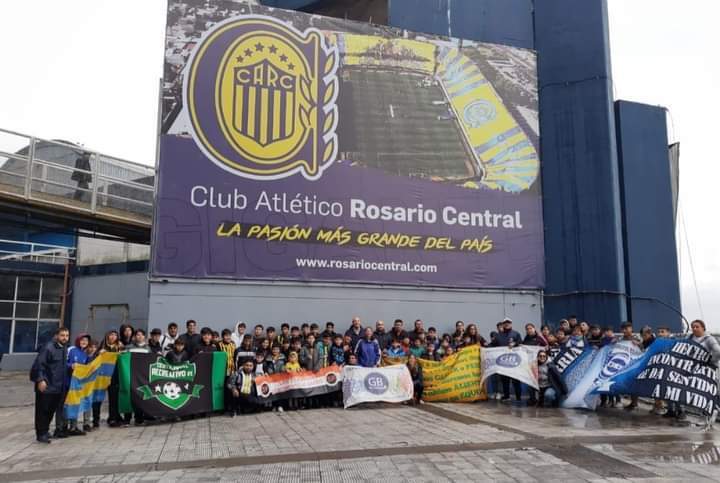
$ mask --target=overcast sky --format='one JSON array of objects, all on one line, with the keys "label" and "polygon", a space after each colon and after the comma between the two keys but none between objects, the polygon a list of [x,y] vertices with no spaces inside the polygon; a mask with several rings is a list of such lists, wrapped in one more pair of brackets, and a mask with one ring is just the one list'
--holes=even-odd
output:
[{"label": "overcast sky", "polygon": [[[0,127],[43,137],[80,142],[96,150],[146,164],[154,164],[156,133],[158,81],[162,73],[165,0],[25,0],[3,2],[0,18],[0,50],[3,67],[0,82]],[[720,331],[720,251],[717,247],[720,167],[716,113],[720,112],[720,63],[717,49],[720,44],[720,0],[609,0],[613,73],[616,98],[666,106],[671,114],[670,141],[681,141],[680,198],[704,317],[714,330]],[[701,316],[692,276],[686,240],[680,223],[680,256],[683,311],[690,320]]]}]

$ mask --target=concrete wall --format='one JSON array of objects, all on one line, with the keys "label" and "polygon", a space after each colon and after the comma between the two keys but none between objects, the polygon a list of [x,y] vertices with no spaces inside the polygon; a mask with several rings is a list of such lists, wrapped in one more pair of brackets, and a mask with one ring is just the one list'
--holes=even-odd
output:
[{"label": "concrete wall", "polygon": [[[122,320],[123,310],[119,305],[126,304],[129,310],[128,315],[128,322],[135,327],[147,328],[148,314],[149,294],[147,272],[135,272],[133,273],[119,273],[104,275],[80,275],[74,279],[72,289],[72,300],[71,331],[73,335],[82,332],[89,332],[94,337],[100,339],[109,328],[117,329]],[[112,308],[97,308],[95,320],[91,319],[90,306],[97,305],[109,305],[110,303],[117,306]]]},{"label": "concrete wall", "polygon": [[151,302],[149,319],[151,327],[164,327],[171,321],[181,324],[188,319],[196,319],[200,325],[220,329],[233,326],[238,322],[271,324],[277,327],[283,322],[294,324],[333,321],[338,329],[345,330],[350,324],[351,317],[358,315],[365,325],[380,319],[390,322],[396,318],[402,318],[410,328],[416,318],[422,319],[427,327],[434,326],[441,331],[449,331],[457,320],[479,324],[480,331],[486,337],[504,317],[512,317],[518,327],[529,321],[537,323],[541,320],[541,294],[536,292],[489,292],[434,289],[410,289],[391,287],[349,286],[321,284],[259,283],[207,283],[171,281],[165,283],[159,281],[150,283]]},{"label": "concrete wall", "polygon": [[83,237],[79,237],[77,245],[77,265],[82,266],[149,260],[150,252],[150,245],[136,244],[118,241]]}]

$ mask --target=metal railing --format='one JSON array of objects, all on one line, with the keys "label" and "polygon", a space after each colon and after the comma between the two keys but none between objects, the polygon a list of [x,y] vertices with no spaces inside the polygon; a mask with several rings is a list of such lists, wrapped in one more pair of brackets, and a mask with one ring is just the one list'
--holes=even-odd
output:
[{"label": "metal railing", "polygon": [[71,210],[106,216],[147,226],[151,225],[154,188],[154,168],[97,152],[93,150],[64,141],[43,139],[0,128],[0,193],[62,207]]},{"label": "metal railing", "polygon": [[65,264],[66,262],[75,260],[75,248],[71,247],[32,242],[28,242],[13,240],[0,239],[0,261],[27,261],[56,264]]}]

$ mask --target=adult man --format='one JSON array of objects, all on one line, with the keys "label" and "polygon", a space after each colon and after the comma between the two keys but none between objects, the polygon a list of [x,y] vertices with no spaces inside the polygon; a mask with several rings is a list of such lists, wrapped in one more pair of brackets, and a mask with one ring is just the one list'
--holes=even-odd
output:
[{"label": "adult man", "polygon": [[408,336],[407,332],[403,328],[404,322],[400,319],[395,319],[393,327],[391,334],[392,340],[399,340],[401,343]]},{"label": "adult man", "polygon": [[30,376],[35,385],[35,426],[37,442],[50,443],[49,428],[50,423],[54,415],[56,425],[55,438],[67,436],[64,431],[63,406],[67,389],[65,381],[67,352],[67,345],[69,338],[69,332],[67,328],[61,327],[56,330],[53,339],[40,350],[33,364]]},{"label": "adult man", "polygon": [[363,367],[376,367],[379,365],[381,358],[381,351],[378,343],[373,336],[373,331],[371,327],[366,327],[364,333],[364,338],[360,339],[355,347],[354,353],[357,356],[359,365]]},{"label": "adult man", "polygon": [[164,355],[173,350],[174,343],[178,336],[178,325],[174,322],[168,323],[166,335],[165,333],[160,340],[160,345],[162,348],[162,354]]},{"label": "adult man", "polygon": [[183,339],[185,346],[185,351],[190,355],[194,354],[194,349],[196,345],[200,343],[201,337],[199,333],[197,333],[197,324],[195,320],[190,319],[186,323],[186,332],[179,337]]},{"label": "adult man", "polygon": [[391,334],[385,331],[384,321],[381,320],[376,321],[376,326],[374,334],[375,338],[377,341],[381,351],[385,351],[389,346],[392,339]]},{"label": "adult man", "polygon": [[359,317],[355,316],[352,320],[350,328],[346,331],[344,335],[351,337],[350,346],[351,348],[355,348],[358,342],[362,337],[362,329],[361,322]]},{"label": "adult man", "polygon": [[417,319],[414,323],[414,330],[409,333],[409,337],[412,343],[416,339],[422,338],[425,334],[423,323],[422,319]]},{"label": "adult man", "polygon": [[[502,330],[498,332],[493,345],[497,347],[509,347],[511,348],[522,343],[522,339],[520,334],[512,329],[512,320],[506,317],[503,321]],[[512,381],[516,399],[517,401],[521,401],[521,386],[519,382],[506,376],[500,376],[500,378],[503,390],[503,395],[501,399],[505,401],[510,399],[510,395],[509,391],[510,381]]]},{"label": "adult man", "polygon": [[243,322],[237,322],[235,329],[231,336],[232,340],[236,345],[237,348],[241,345],[245,335],[246,329],[246,324]]}]

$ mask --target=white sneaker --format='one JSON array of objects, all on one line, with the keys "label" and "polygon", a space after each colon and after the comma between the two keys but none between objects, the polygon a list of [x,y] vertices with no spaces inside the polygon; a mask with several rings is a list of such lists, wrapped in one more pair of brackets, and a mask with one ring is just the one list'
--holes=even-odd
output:
[{"label": "white sneaker", "polygon": [[282,413],[284,412],[284,410],[282,406],[278,406],[277,408],[277,412]]},{"label": "white sneaker", "polygon": [[425,404],[424,400],[421,399],[417,402],[422,405]]}]

